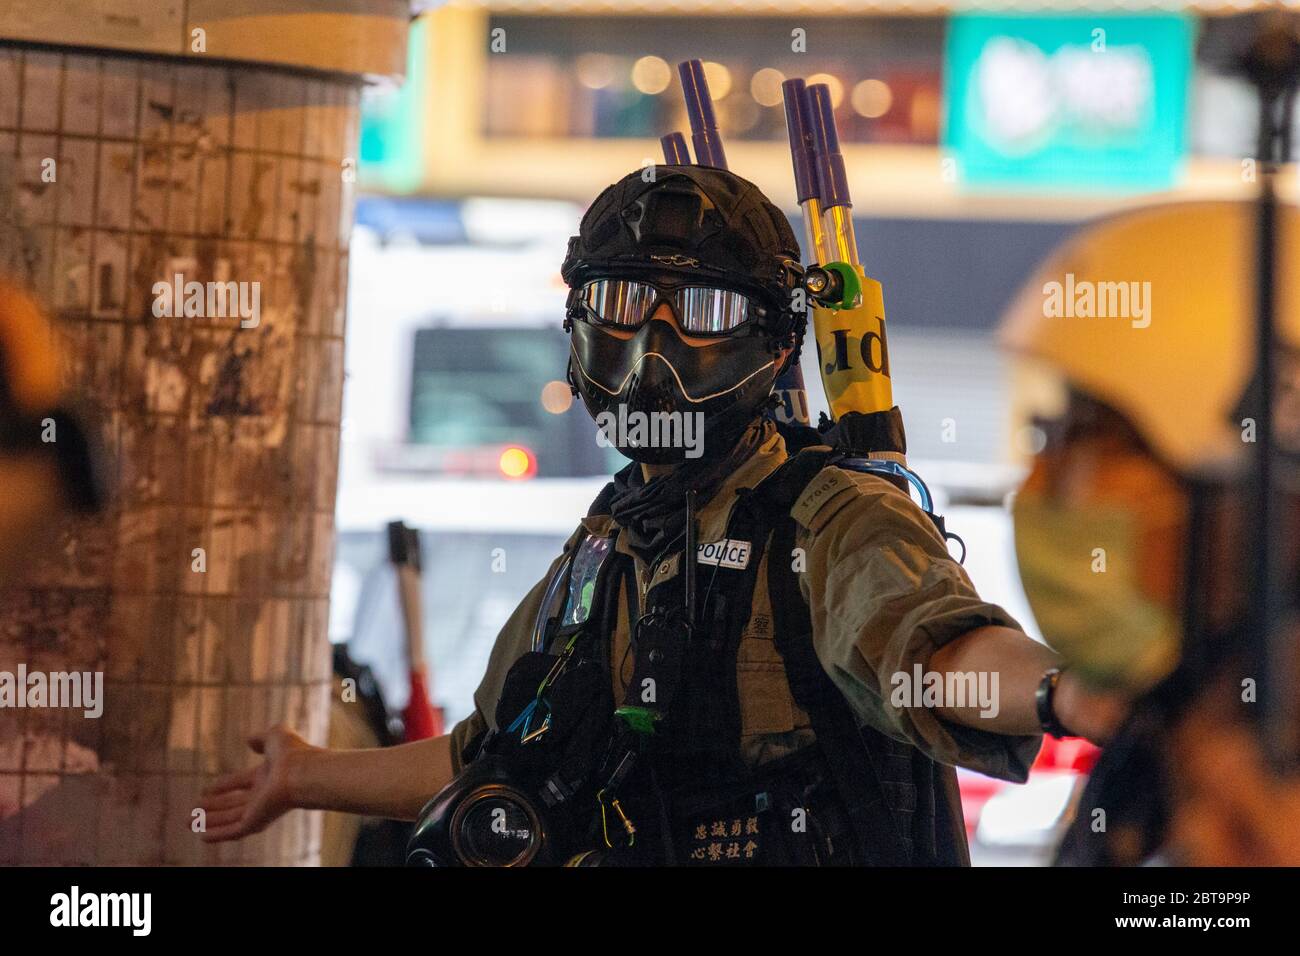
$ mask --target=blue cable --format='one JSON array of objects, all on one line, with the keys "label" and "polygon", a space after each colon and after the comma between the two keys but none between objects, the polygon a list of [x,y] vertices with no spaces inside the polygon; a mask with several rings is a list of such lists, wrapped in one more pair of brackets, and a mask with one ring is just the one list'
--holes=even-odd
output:
[{"label": "blue cable", "polygon": [[900,477],[908,481],[917,491],[921,499],[921,506],[928,514],[933,514],[933,501],[928,488],[922,479],[917,474],[900,463],[890,460],[866,458],[845,458],[837,464],[851,468],[852,470]]}]

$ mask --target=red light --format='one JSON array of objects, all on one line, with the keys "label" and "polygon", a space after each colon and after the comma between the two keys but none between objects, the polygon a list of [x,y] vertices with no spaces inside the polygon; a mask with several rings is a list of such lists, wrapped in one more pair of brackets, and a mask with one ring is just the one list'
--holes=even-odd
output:
[{"label": "red light", "polygon": [[519,446],[511,446],[504,449],[501,453],[498,460],[498,467],[503,477],[513,480],[522,480],[530,478],[536,474],[537,468],[536,458],[529,449]]}]

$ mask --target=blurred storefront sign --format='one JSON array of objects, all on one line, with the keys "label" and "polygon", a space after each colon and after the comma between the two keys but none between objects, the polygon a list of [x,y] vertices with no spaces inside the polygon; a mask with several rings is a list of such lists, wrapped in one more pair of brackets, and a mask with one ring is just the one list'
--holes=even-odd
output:
[{"label": "blurred storefront sign", "polygon": [[[489,196],[560,199],[586,206],[598,184],[611,182],[640,164],[660,162],[659,134],[681,126],[671,68],[676,59],[696,55],[714,64],[715,98],[732,165],[787,209],[795,208],[788,153],[779,102],[777,76],[818,74],[841,93],[837,113],[851,189],[860,213],[897,219],[1071,222],[1119,211],[1153,190],[1169,189],[1180,198],[1233,198],[1247,192],[1238,160],[1251,146],[1224,135],[1213,150],[1190,148],[1191,111],[1199,128],[1230,122],[1216,100],[1189,96],[1193,28],[1205,46],[1231,48],[1233,32],[1210,4],[1136,9],[1128,16],[1114,2],[1083,18],[1079,39],[1066,38],[1044,47],[1028,37],[1044,58],[1067,42],[1091,50],[1093,28],[1102,27],[1111,52],[1136,47],[1150,67],[1153,122],[1170,123],[1164,141],[1158,128],[1145,128],[1142,148],[1115,141],[1097,152],[1091,127],[1072,131],[1084,148],[1060,135],[1048,156],[1000,153],[955,123],[944,146],[938,131],[951,95],[964,94],[979,45],[969,51],[964,72],[949,54],[947,89],[943,88],[946,30],[964,31],[966,22],[1006,23],[994,17],[976,17],[969,5],[949,21],[946,6],[908,11],[906,16],[856,16],[868,8],[830,3],[800,21],[797,7],[741,14],[735,7],[696,17],[677,5],[617,8],[591,0],[566,0],[562,8],[520,0],[462,0],[427,13],[422,65],[411,63],[412,76],[423,70],[426,80],[417,96],[422,178],[412,189],[390,186],[361,169],[362,188],[450,197]],[[788,54],[794,28],[806,29],[808,54]],[[1094,103],[1083,114],[1125,115],[1121,98],[1118,107]],[[1059,19],[1038,5],[1025,22],[1051,25]],[[1098,81],[1091,71],[1073,72],[1086,95]],[[379,176],[387,176],[392,155],[385,147]],[[1099,180],[1104,172],[1127,175],[1127,182]],[[1135,61],[1130,55],[1119,59],[1133,76]]]},{"label": "blurred storefront sign", "polygon": [[1187,100],[1193,61],[1193,20],[1179,13],[1137,16],[1018,16],[961,15],[951,18],[947,46],[947,118],[945,139],[960,183],[969,187],[1144,190],[1172,187],[1185,155]]},{"label": "blurred storefront sign", "polygon": [[409,192],[418,188],[424,176],[423,121],[428,84],[428,19],[416,17],[410,25],[405,81],[400,84],[377,84],[362,91],[358,161],[359,182],[362,188],[401,193]]}]

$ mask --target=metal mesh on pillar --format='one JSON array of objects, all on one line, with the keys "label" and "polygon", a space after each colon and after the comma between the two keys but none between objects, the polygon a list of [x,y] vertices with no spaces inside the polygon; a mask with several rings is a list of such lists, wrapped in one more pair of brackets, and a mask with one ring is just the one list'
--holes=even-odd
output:
[{"label": "metal mesh on pillar", "polygon": [[254,839],[209,849],[191,831],[197,794],[214,775],[249,762],[245,739],[253,731],[282,720],[324,742],[331,665],[326,627],[342,383],[344,310],[358,90],[351,83],[276,68],[0,47],[0,269],[32,288],[54,313],[68,344],[66,375],[108,452],[117,498],[103,519],[67,523],[17,590],[0,598],[0,670],[103,672],[106,702],[98,719],[64,707],[0,711],[0,863],[311,863],[317,857],[319,814],[295,813]]}]

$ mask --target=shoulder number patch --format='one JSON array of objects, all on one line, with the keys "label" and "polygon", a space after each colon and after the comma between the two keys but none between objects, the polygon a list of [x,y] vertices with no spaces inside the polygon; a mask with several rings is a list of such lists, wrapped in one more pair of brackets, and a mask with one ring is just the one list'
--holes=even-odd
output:
[{"label": "shoulder number patch", "polygon": [[820,529],[816,525],[815,518],[824,506],[835,497],[855,487],[853,479],[840,468],[830,467],[818,473],[806,487],[791,511],[791,516],[800,524],[814,532]]}]

